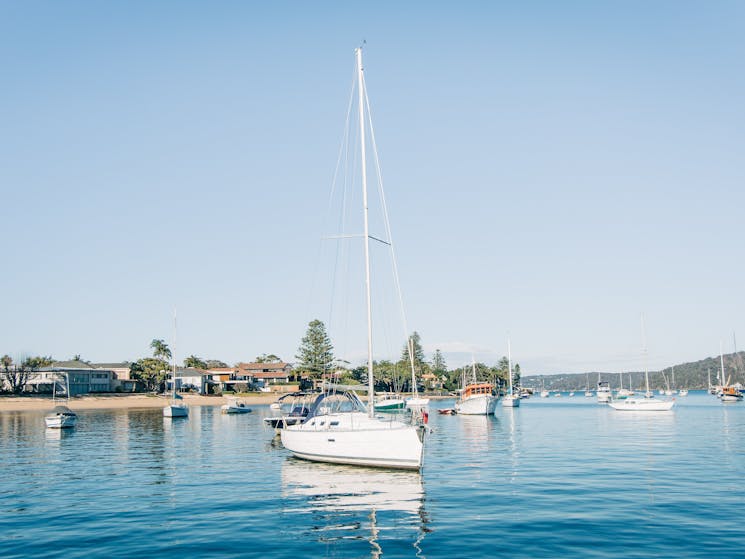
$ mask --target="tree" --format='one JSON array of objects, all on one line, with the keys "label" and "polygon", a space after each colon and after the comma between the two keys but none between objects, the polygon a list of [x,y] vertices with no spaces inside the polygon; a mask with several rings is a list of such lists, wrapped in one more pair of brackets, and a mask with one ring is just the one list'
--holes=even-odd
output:
[{"label": "tree", "polygon": [[[415,367],[421,367],[424,361],[424,353],[421,344],[421,339],[418,332],[414,331],[410,338],[413,348],[414,363]],[[405,361],[406,363],[410,363],[409,350],[409,340],[407,340],[402,352],[401,361]]]},{"label": "tree", "polygon": [[74,361],[81,361],[82,359],[80,354],[75,354],[72,359]]},{"label": "tree", "polygon": [[11,358],[6,355],[1,358],[2,364],[2,377],[8,384],[11,391],[15,394],[19,394],[23,392],[27,383],[40,367],[51,364],[52,360],[51,357],[28,357],[23,359],[20,365],[14,365]]},{"label": "tree", "polygon": [[130,378],[142,381],[148,391],[160,390],[165,387],[165,380],[168,374],[169,366],[167,362],[161,359],[153,357],[154,358],[142,358],[130,365]]},{"label": "tree", "polygon": [[208,358],[205,362],[206,366],[205,368],[209,369],[216,368],[227,368],[228,366],[226,363],[219,360],[209,359]]},{"label": "tree", "polygon": [[319,376],[331,370],[334,362],[333,350],[333,346],[322,321],[315,319],[308,324],[306,335],[302,338],[300,347],[296,356],[298,363],[297,368],[307,372],[315,376]]},{"label": "tree", "polygon": [[157,339],[153,339],[150,344],[150,346],[153,350],[153,356],[157,359],[161,359],[166,361],[171,359],[172,355],[171,351],[168,346],[163,340]]},{"label": "tree", "polygon": [[273,363],[282,362],[281,358],[274,354],[264,354],[256,357],[256,363]]},{"label": "tree", "polygon": [[201,369],[207,369],[208,367],[207,362],[198,357],[193,355],[191,355],[184,359],[184,367],[191,367]]},{"label": "tree", "polygon": [[436,348],[433,358],[432,365],[432,369],[433,373],[439,376],[447,373],[447,366],[444,358],[440,350]]}]

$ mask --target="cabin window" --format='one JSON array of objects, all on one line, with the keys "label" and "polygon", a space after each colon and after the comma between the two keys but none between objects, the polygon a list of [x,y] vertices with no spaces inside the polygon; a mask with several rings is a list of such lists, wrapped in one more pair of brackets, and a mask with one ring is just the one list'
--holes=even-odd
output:
[{"label": "cabin window", "polygon": [[330,424],[330,426],[337,426],[339,425],[339,421],[331,421]]}]

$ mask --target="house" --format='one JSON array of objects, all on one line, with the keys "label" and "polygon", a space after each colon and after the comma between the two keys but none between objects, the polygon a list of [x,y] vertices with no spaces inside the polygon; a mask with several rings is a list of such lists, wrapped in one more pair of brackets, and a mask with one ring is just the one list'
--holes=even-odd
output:
[{"label": "house", "polygon": [[433,373],[426,373],[421,376],[422,382],[426,389],[433,390],[442,390],[444,382],[448,379],[444,375],[440,377]]},{"label": "house", "polygon": [[140,380],[131,378],[130,373],[131,363],[127,361],[123,362],[105,363],[93,363],[89,364],[95,369],[108,370],[113,371],[113,378],[111,382],[111,391],[116,392],[141,392],[145,390],[145,384]]},{"label": "house", "polygon": [[[202,394],[207,394],[207,386],[211,380],[211,376],[208,371],[200,369],[188,367],[177,367],[175,377],[177,391],[195,390]],[[173,390],[172,380],[173,371],[170,371],[166,379],[166,392]]]},{"label": "house", "polygon": [[111,369],[97,368],[86,362],[75,360],[60,362],[55,362],[51,366],[40,368],[36,375],[27,385],[27,390],[42,393],[50,393],[54,391],[60,393],[66,393],[69,386],[69,396],[73,396],[101,392],[111,392],[114,373]]},{"label": "house", "polygon": [[267,363],[239,363],[237,366],[238,370],[237,375],[241,375],[247,378],[251,378],[252,383],[263,387],[272,384],[287,383],[292,373],[292,365],[288,363],[280,362]]}]

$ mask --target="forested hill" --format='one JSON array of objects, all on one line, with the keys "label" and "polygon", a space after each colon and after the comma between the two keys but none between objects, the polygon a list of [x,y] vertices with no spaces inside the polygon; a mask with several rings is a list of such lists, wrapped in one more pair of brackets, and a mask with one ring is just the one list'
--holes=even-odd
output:
[{"label": "forested hill", "polygon": [[[711,384],[718,384],[717,377],[720,367],[720,358],[716,356],[694,362],[678,364],[659,371],[649,371],[650,387],[654,389],[665,388],[668,382],[673,388],[672,373],[674,368],[675,388],[704,389],[708,388],[708,371],[711,371]],[[566,373],[547,375],[531,375],[522,377],[522,386],[540,389],[544,386],[548,390],[584,390],[589,381],[589,389],[594,389],[597,384],[599,374],[601,380],[609,381],[612,390],[618,389],[621,375],[617,372]],[[724,355],[724,367],[729,383],[733,384],[739,382],[745,385],[745,352],[737,352],[732,354]],[[644,387],[644,372],[623,372],[623,387],[628,388],[631,380],[631,387],[637,389]]]}]

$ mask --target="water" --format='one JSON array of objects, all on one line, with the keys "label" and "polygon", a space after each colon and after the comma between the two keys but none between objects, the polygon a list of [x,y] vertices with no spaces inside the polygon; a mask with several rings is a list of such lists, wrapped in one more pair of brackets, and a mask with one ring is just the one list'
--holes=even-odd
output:
[{"label": "water", "polygon": [[[524,400],[518,409],[499,408],[498,417],[429,416],[434,431],[427,441],[423,474],[313,464],[292,459],[261,421],[270,411],[260,405],[252,415],[222,416],[217,408],[192,408],[189,420],[163,420],[160,410],[83,411],[74,431],[45,430],[42,413],[0,413],[0,557],[227,557],[312,558],[423,557],[430,558],[505,557],[679,558],[745,555],[742,547],[745,404],[723,405],[712,396],[692,393],[669,414],[638,414],[614,411],[582,396]],[[452,401],[441,401],[434,407],[452,407]]]}]

